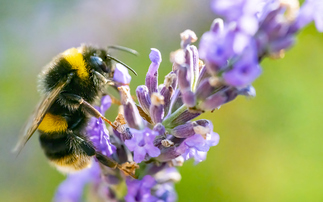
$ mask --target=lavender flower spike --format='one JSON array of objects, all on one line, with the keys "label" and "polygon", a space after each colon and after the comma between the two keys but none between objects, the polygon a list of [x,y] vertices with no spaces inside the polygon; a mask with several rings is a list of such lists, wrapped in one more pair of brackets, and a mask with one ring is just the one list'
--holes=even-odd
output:
[{"label": "lavender flower spike", "polygon": [[[118,115],[109,129],[101,119],[91,118],[85,131],[95,150],[110,158],[116,168],[101,165],[93,156],[92,167],[70,176],[59,187],[53,201],[82,201],[83,190],[85,185],[90,184],[91,200],[107,201],[146,202],[173,202],[177,200],[173,184],[181,179],[175,167],[183,165],[184,161],[193,158],[197,164],[205,159],[210,147],[219,144],[219,135],[213,131],[213,125],[211,121],[203,119],[193,120],[204,113],[215,109],[233,100],[239,95],[249,98],[256,96],[256,92],[252,84],[263,71],[259,64],[265,57],[282,56],[284,51],[292,46],[295,40],[296,33],[310,22],[314,21],[318,30],[323,31],[323,0],[306,0],[299,10],[299,0],[211,0],[211,7],[221,19],[214,19],[210,29],[202,35],[198,49],[190,44],[196,41],[197,37],[193,31],[187,30],[181,33],[181,40],[180,49],[171,53],[170,60],[173,64],[162,85],[158,85],[158,70],[162,60],[161,53],[156,49],[152,48],[149,57],[151,61],[145,80],[145,85],[137,86],[136,93],[140,106],[136,105],[130,93],[130,77],[126,68],[118,63],[111,73],[115,73],[112,81],[120,92],[121,104]],[[101,106],[96,108],[102,115],[109,108],[112,102],[109,96],[104,96],[101,100]]]},{"label": "lavender flower spike", "polygon": [[148,87],[149,93],[150,95],[155,92],[157,92],[158,84],[158,69],[160,64],[162,60],[161,54],[158,49],[152,48],[149,57],[152,63],[151,64],[146,75],[146,86]]}]

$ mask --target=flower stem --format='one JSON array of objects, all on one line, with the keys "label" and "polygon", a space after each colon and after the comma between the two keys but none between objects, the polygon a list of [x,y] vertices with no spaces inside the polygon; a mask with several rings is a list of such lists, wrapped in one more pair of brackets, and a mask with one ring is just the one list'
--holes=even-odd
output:
[{"label": "flower stem", "polygon": [[187,111],[187,109],[186,105],[183,105],[180,107],[166,118],[162,123],[166,129],[179,115],[181,115],[186,109]]}]

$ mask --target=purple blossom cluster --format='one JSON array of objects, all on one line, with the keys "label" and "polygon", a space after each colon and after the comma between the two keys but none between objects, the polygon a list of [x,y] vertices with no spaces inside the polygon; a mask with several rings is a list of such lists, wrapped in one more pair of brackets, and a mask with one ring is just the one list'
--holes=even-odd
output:
[{"label": "purple blossom cluster", "polygon": [[146,175],[140,180],[133,179],[127,178],[126,183],[128,188],[128,192],[124,199],[128,202],[134,202],[138,201],[149,202],[155,202],[164,201],[169,202],[176,201],[177,196],[174,190],[174,185],[172,181],[176,181],[180,180],[180,176],[176,169],[167,167],[153,175]]},{"label": "purple blossom cluster", "polygon": [[239,0],[235,1],[217,0],[213,0],[211,4],[213,11],[224,19],[215,19],[209,32],[204,33],[201,39],[199,52],[201,58],[205,61],[209,73],[212,75],[220,76],[222,82],[238,88],[250,85],[261,73],[261,69],[259,64],[263,58],[268,57],[280,58],[284,56],[284,51],[294,45],[296,33],[307,24],[314,20],[318,30],[323,32],[323,16],[322,12],[323,6],[323,2],[319,0],[307,0],[300,9],[298,0]]},{"label": "purple blossom cluster", "polygon": [[[86,132],[96,149],[119,164],[118,169],[112,169],[104,166],[94,159],[92,168],[70,176],[59,186],[55,199],[57,201],[80,201],[85,183],[92,183],[91,194],[104,201],[176,201],[177,197],[174,188],[174,183],[180,181],[180,175],[175,168],[182,165],[187,160],[193,158],[197,164],[205,159],[210,147],[219,144],[219,135],[213,131],[213,125],[211,121],[203,119],[195,119],[202,114],[212,111],[233,100],[238,96],[254,97],[256,93],[251,83],[260,75],[262,71],[259,63],[266,57],[281,58],[285,50],[291,47],[294,43],[297,32],[313,20],[319,31],[323,31],[323,3],[319,0],[307,0],[300,9],[297,0],[238,0],[234,1],[218,0],[213,0],[211,6],[214,12],[222,18],[215,19],[210,30],[203,34],[200,40],[199,49],[191,44],[197,41],[197,37],[193,31],[187,30],[181,34],[181,48],[171,53],[172,66],[163,83],[159,85],[158,78],[158,70],[162,61],[162,57],[159,50],[152,48],[149,56],[151,64],[146,75],[145,84],[137,87],[136,92],[137,104],[130,93],[129,83],[131,79],[126,69],[119,64],[115,68],[113,81],[117,84],[121,98],[118,117],[109,130],[101,119],[92,118]],[[110,106],[113,100],[108,96],[101,98],[101,106],[96,108],[103,114]],[[136,180],[123,172],[121,168],[126,168],[135,172]]]},{"label": "purple blossom cluster", "polygon": [[[156,162],[170,162],[183,155],[185,160],[189,158],[194,157],[197,161],[201,161],[201,151],[205,155],[210,146],[216,145],[219,139],[218,134],[213,132],[213,126],[211,122],[206,120],[190,121],[202,113],[195,108],[193,109],[188,108],[187,102],[192,103],[189,96],[191,95],[195,96],[190,87],[184,86],[183,88],[183,83],[187,83],[191,87],[190,81],[186,81],[184,76],[181,70],[190,67],[199,75],[198,56],[195,55],[187,56],[195,59],[182,64],[174,62],[173,69],[165,78],[164,84],[158,85],[158,69],[162,59],[160,52],[156,49],[152,49],[149,56],[152,63],[149,68],[146,78],[146,85],[138,86],[136,92],[139,104],[137,107],[125,86],[120,88],[122,95],[124,110],[124,115],[127,122],[132,129],[133,138],[125,141],[125,145],[133,152],[135,162],[140,163],[143,161],[148,161],[153,158]],[[197,49],[193,46],[189,46],[187,39],[183,36],[182,44],[186,44],[188,50],[192,48],[197,55]],[[185,61],[186,56],[183,49],[177,51],[185,54],[175,53],[180,55],[174,60],[180,60]],[[187,91],[190,94],[186,96]]]}]

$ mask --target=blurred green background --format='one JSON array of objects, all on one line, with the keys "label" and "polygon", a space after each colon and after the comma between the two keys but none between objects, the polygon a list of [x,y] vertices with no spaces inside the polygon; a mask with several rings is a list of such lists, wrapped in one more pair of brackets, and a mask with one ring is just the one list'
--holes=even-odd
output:
[{"label": "blurred green background", "polygon": [[[10,151],[17,141],[19,131],[40,98],[37,92],[37,74],[55,55],[71,47],[76,47],[83,43],[90,43],[104,47],[113,44],[123,45],[135,49],[142,54],[138,57],[115,52],[113,54],[134,68],[140,75],[132,80],[133,91],[137,85],[144,83],[144,77],[150,62],[148,56],[151,47],[158,48],[164,57],[160,70],[160,82],[170,70],[169,53],[179,48],[180,41],[179,34],[187,28],[194,30],[199,38],[208,29],[215,16],[209,8],[209,0],[166,0],[162,1],[132,0],[117,1],[107,0],[94,0],[64,1],[44,0],[16,1],[0,0],[0,126],[1,130],[0,153],[0,201],[14,202],[18,201],[51,201],[56,188],[64,177],[48,164],[39,146],[37,134],[29,141],[20,156],[16,158]],[[176,185],[180,201],[323,201],[323,133],[323,103],[323,67],[323,35],[317,33],[314,26],[310,25],[298,35],[297,43],[282,60],[263,60],[263,74],[254,84],[257,91],[257,98],[250,100],[239,98],[218,110],[202,117],[213,120],[215,131],[219,133],[221,138],[219,145],[211,149],[206,161],[194,166],[191,160],[179,169],[182,175],[182,181]],[[116,113],[112,109],[111,116]]]}]

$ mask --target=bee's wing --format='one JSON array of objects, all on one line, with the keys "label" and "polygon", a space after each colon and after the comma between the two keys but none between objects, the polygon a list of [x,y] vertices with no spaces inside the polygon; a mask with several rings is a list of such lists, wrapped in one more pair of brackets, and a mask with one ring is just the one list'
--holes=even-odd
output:
[{"label": "bee's wing", "polygon": [[31,137],[35,131],[38,127],[45,115],[47,111],[51,106],[63,88],[69,83],[70,79],[61,82],[49,93],[44,96],[43,97],[26,124],[25,125],[21,132],[21,136],[18,142],[13,151],[18,155],[26,143]]}]

